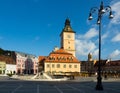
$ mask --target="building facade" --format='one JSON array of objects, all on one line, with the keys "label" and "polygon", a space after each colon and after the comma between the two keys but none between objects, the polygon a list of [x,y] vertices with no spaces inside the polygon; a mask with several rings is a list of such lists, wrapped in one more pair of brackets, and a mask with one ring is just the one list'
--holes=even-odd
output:
[{"label": "building facade", "polygon": [[38,73],[38,58],[36,56],[28,54],[17,52],[16,53],[16,64],[17,74],[34,74]]},{"label": "building facade", "polygon": [[6,67],[5,74],[16,74],[16,64],[6,64]]},{"label": "building facade", "polygon": [[6,66],[6,62],[4,61],[0,61],[0,74],[5,74]]},{"label": "building facade", "polygon": [[0,55],[0,63],[1,65],[0,66],[3,66],[1,67],[0,68],[3,69],[1,70],[2,74],[13,74],[13,72],[16,73],[16,63],[12,56],[10,56]]},{"label": "building facade", "polygon": [[94,75],[95,74],[94,61],[92,58],[92,54],[90,53],[89,52],[87,61],[81,61],[81,75],[88,76]]},{"label": "building facade", "polygon": [[102,66],[102,70],[103,74],[105,74],[112,77],[120,77],[120,60],[106,60]]},{"label": "building facade", "polygon": [[79,73],[80,71],[80,61],[70,53],[66,52],[65,50],[61,48],[61,49],[51,52],[48,57],[45,58],[44,63],[44,72],[48,73],[57,74],[63,74],[64,75],[74,73]]}]

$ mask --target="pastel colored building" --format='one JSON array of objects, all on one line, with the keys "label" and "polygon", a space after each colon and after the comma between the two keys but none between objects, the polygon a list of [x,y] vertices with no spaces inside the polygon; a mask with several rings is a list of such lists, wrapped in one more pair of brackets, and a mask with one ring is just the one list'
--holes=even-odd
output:
[{"label": "pastel colored building", "polygon": [[34,74],[38,73],[38,58],[36,56],[29,54],[22,53],[20,52],[16,52],[16,66],[17,74]]},{"label": "pastel colored building", "polygon": [[6,64],[6,62],[4,61],[0,61],[0,74],[5,74]]},{"label": "pastel colored building", "polygon": [[9,74],[9,73],[13,74],[13,72],[16,73],[16,63],[13,57],[11,56],[5,55],[7,56],[3,55],[0,55],[0,64],[1,68],[0,66],[2,73],[3,74]]},{"label": "pastel colored building", "polygon": [[16,74],[16,64],[6,64],[6,68],[5,73],[8,74]]}]

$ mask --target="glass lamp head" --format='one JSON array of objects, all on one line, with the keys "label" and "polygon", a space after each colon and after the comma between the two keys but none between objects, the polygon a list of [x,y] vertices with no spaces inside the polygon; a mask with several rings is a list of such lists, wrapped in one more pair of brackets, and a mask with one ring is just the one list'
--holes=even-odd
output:
[{"label": "glass lamp head", "polygon": [[92,20],[93,18],[91,13],[90,12],[88,20]]}]

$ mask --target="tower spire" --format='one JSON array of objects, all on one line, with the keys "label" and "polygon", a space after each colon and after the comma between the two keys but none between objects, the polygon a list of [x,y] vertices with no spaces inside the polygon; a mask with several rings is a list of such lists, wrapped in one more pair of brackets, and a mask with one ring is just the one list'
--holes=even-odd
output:
[{"label": "tower spire", "polygon": [[69,18],[68,17],[65,21],[65,25],[62,32],[66,31],[73,32],[74,32],[71,27]]},{"label": "tower spire", "polygon": [[70,21],[68,17],[65,22],[65,26],[70,26]]}]

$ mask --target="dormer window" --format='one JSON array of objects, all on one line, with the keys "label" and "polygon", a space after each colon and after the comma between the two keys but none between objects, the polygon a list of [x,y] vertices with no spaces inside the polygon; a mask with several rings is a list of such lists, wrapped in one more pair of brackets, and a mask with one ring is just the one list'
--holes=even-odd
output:
[{"label": "dormer window", "polygon": [[66,60],[65,56],[64,58],[63,56],[63,60]]},{"label": "dormer window", "polygon": [[73,57],[71,57],[71,60],[73,60]]},{"label": "dormer window", "polygon": [[57,57],[58,60],[60,60],[60,57]]},{"label": "dormer window", "polygon": [[67,60],[69,60],[69,57],[67,57]]},{"label": "dormer window", "polygon": [[49,57],[49,60],[52,60],[52,57]]}]

